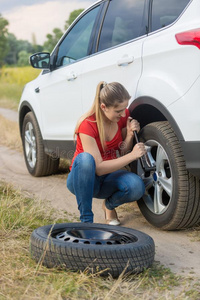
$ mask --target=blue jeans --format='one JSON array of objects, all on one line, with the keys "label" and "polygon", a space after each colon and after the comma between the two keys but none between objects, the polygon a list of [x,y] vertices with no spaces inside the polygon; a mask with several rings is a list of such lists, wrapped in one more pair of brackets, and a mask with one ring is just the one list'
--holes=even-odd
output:
[{"label": "blue jeans", "polygon": [[135,201],[140,199],[144,193],[145,189],[144,183],[141,178],[137,175],[133,173],[123,170],[119,170],[112,173],[101,176],[97,176],[95,173],[96,169],[95,161],[92,155],[88,153],[84,152],[78,155],[75,159],[73,163],[71,171],[68,176],[67,181],[67,187],[76,197],[80,214],[80,218],[81,222],[86,222],[93,223],[92,200],[93,197],[101,199],[106,199],[105,205],[108,209],[112,210],[122,204]]}]

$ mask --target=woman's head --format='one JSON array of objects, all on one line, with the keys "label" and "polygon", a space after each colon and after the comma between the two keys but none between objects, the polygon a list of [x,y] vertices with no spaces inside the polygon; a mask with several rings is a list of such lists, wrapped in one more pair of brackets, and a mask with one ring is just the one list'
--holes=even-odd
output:
[{"label": "woman's head", "polygon": [[128,92],[125,88],[124,86],[117,82],[108,83],[104,82],[100,82],[98,86],[97,87],[96,96],[99,103],[99,104],[104,103],[106,107],[117,107],[119,104],[129,100],[131,98]]},{"label": "woman's head", "polygon": [[95,112],[96,116],[96,120],[100,138],[103,147],[104,149],[105,143],[105,138],[104,125],[103,125],[106,119],[107,120],[113,122],[118,122],[122,116],[125,116],[125,110],[128,105],[128,102],[131,97],[130,96],[128,92],[124,87],[124,86],[117,82],[108,83],[102,82],[100,82],[97,87],[95,100],[93,106],[93,111]]},{"label": "woman's head", "polygon": [[[125,111],[128,105],[128,102],[130,98],[130,96],[126,89],[119,83],[115,82],[113,82],[109,84],[104,83],[102,88],[100,85],[99,98],[95,100],[99,103],[97,104],[96,102],[96,109],[98,106],[99,114],[103,115],[104,120],[107,120],[113,122],[117,122],[121,119],[120,118],[125,116]],[[97,96],[98,98],[98,92],[97,94],[96,98]]]},{"label": "woman's head", "polygon": [[114,122],[118,122],[121,117],[125,115],[125,110],[131,97],[128,92],[123,85],[117,82],[107,83],[102,81],[97,86],[95,99],[91,108],[86,114],[82,116],[82,117],[77,124],[75,132],[76,133],[78,128],[83,120],[88,117],[95,113],[97,125],[102,146],[104,149],[105,143],[105,138],[104,125],[105,119]]},{"label": "woman's head", "polygon": [[128,105],[128,102],[130,98],[130,96],[128,92],[124,87],[124,86],[117,82],[108,83],[102,82],[100,82],[97,87],[95,100],[94,105],[94,110],[96,114],[97,123],[98,121],[102,123],[102,119],[107,119],[113,122],[118,122],[120,118],[120,117],[125,116],[125,110]]}]

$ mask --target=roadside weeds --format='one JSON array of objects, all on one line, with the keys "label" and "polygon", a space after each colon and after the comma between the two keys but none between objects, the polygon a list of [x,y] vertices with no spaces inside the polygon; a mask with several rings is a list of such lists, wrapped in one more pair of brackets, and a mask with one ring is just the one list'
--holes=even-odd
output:
[{"label": "roadside weeds", "polygon": [[0,186],[0,284],[1,289],[0,296],[1,299],[39,299],[43,300],[72,299],[93,299],[97,300],[112,299],[150,299],[179,299],[198,300],[200,295],[200,283],[198,278],[185,278],[175,275],[168,269],[155,262],[151,268],[139,275],[129,276],[120,276],[117,280],[111,277],[105,278],[100,277],[99,274],[87,274],[88,271],[77,273],[64,270],[52,269],[47,269],[41,265],[37,265],[31,258],[29,254],[29,238],[32,231],[36,228],[44,225],[62,222],[68,222],[68,219],[56,219],[55,212],[42,201],[38,202],[33,199],[24,197],[17,191],[13,190],[11,186],[1,182]]},{"label": "roadside weeds", "polygon": [[0,116],[0,129],[1,127],[0,134],[0,143],[3,145],[16,150],[22,152],[22,145],[19,132],[18,124],[15,122],[8,120],[1,115]]}]

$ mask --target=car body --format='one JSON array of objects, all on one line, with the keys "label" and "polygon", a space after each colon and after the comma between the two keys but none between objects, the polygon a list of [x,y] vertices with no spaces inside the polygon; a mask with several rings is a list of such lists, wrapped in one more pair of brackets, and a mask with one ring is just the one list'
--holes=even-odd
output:
[{"label": "car body", "polygon": [[[139,203],[140,209],[149,222],[158,227],[169,230],[193,226],[200,223],[199,185],[200,171],[200,119],[199,115],[200,105],[199,97],[200,93],[200,2],[196,0],[130,0],[102,0],[95,3],[83,12],[73,23],[58,43],[52,53],[39,53],[32,56],[31,61],[33,67],[44,69],[36,79],[26,85],[21,98],[19,108],[19,118],[20,130],[24,146],[25,159],[30,173],[35,176],[51,174],[58,166],[59,157],[72,158],[74,149],[73,135],[75,126],[79,117],[90,108],[93,101],[97,84],[101,81],[111,82],[116,81],[122,83],[132,96],[129,103],[130,115],[139,121],[141,126],[141,139],[152,148],[152,158],[156,164],[157,170],[146,176],[138,163],[131,166],[132,170],[142,176],[146,185],[146,195]],[[35,142],[39,137],[41,150],[38,150]],[[50,160],[53,166],[47,168]],[[26,133],[33,137],[28,140]],[[47,160],[45,168],[43,160]],[[29,112],[29,119],[25,120]],[[38,137],[34,131],[38,131]]]}]

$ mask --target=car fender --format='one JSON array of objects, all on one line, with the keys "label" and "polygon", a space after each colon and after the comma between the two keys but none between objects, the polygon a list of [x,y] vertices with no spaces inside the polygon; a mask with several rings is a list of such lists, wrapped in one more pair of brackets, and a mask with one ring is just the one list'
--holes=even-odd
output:
[{"label": "car fender", "polygon": [[31,111],[34,115],[40,129],[42,137],[42,119],[39,101],[36,95],[37,95],[37,93],[33,84],[33,82],[30,82],[30,83],[26,85],[22,94],[20,102],[18,109],[19,117],[19,121],[20,135],[22,132],[23,121],[26,114]]}]

